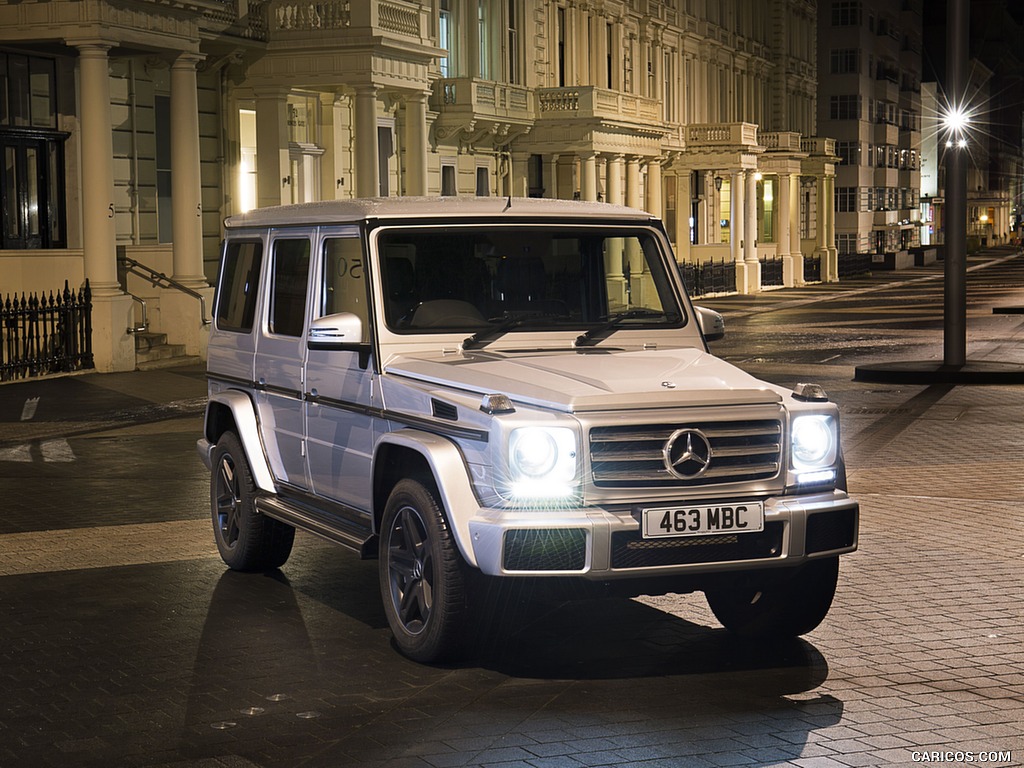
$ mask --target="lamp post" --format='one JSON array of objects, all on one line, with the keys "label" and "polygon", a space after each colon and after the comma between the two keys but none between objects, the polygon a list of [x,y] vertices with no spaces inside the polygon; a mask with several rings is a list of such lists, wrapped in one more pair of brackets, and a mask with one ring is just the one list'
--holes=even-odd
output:
[{"label": "lamp post", "polygon": [[946,154],[946,251],[944,265],[944,363],[947,367],[958,368],[966,364],[966,221],[967,215],[966,192],[967,148],[961,132],[965,113],[967,45],[969,16],[968,11],[968,0],[947,0],[947,90],[951,111],[947,118],[947,128],[950,140]]}]

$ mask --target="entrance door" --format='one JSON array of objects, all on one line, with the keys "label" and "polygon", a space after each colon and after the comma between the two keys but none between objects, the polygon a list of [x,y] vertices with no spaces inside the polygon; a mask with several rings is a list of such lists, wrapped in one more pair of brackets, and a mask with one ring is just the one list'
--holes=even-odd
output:
[{"label": "entrance door", "polygon": [[0,249],[33,249],[63,247],[67,244],[64,232],[63,169],[63,138],[10,134],[0,134],[0,197],[2,201],[2,225],[0,229]]}]

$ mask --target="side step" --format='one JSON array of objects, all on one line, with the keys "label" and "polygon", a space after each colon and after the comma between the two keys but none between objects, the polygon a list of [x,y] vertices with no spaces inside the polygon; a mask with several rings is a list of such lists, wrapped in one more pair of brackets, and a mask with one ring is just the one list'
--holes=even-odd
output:
[{"label": "side step", "polygon": [[276,497],[258,497],[254,504],[260,513],[306,531],[357,552],[362,559],[377,559],[377,538],[369,527],[337,515],[332,515],[313,508]]}]

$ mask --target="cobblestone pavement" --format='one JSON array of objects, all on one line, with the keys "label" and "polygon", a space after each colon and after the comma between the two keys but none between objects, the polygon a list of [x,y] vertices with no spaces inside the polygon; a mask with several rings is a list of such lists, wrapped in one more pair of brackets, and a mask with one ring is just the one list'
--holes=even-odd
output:
[{"label": "cobblestone pavement", "polygon": [[[748,297],[723,296],[704,302],[725,312],[729,334],[714,350],[758,375],[785,384],[811,379],[823,384],[842,409],[851,488],[862,503],[861,550],[843,560],[839,592],[826,623],[801,640],[771,647],[737,641],[717,626],[700,595],[575,602],[508,598],[489,643],[475,660],[450,668],[409,663],[393,649],[378,597],[375,564],[304,535],[281,573],[246,575],[227,572],[215,554],[206,516],[208,480],[193,448],[201,423],[203,372],[188,368],[0,385],[0,767],[306,768],[340,766],[411,768],[466,766],[529,768],[725,766],[1024,765],[1024,387],[890,386],[853,382],[853,368],[867,362],[942,356],[940,266]],[[997,253],[970,260],[970,356],[993,360],[1024,361],[1024,317],[992,314],[992,306],[1024,305],[1024,258]]]}]

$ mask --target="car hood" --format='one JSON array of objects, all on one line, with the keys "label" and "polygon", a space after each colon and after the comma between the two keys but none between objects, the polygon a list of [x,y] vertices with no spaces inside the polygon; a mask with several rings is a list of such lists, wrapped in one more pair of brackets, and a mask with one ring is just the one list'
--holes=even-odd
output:
[{"label": "car hood", "polygon": [[671,407],[719,404],[756,404],[779,403],[782,398],[777,390],[735,367],[699,349],[683,348],[662,350],[553,352],[522,353],[472,352],[444,355],[404,356],[390,360],[384,373],[479,394],[506,394],[515,402],[571,412],[646,407]]}]

